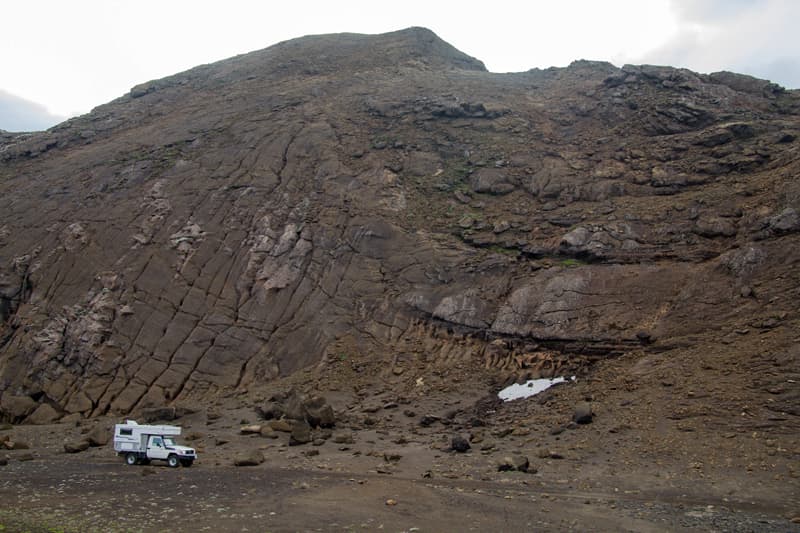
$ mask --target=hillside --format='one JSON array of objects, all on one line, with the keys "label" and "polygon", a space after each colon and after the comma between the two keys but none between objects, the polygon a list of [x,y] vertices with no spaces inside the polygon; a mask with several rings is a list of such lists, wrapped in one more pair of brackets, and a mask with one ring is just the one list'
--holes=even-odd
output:
[{"label": "hillside", "polygon": [[[782,490],[796,496],[800,425],[800,313],[800,92],[729,71],[705,75],[669,67],[576,61],[567,67],[498,75],[421,27],[377,36],[346,34],[306,37],[136,86],[128,94],[44,132],[0,137],[0,419],[14,423],[129,415],[151,407],[211,407],[232,398],[256,404],[277,386],[391,398],[462,393],[462,428],[475,413],[491,425],[525,422],[545,434],[581,400],[591,400],[605,424],[602,439],[640,430],[624,444],[646,470],[649,454],[681,458],[698,438],[721,442],[706,468],[754,465],[771,449],[764,480],[779,471]],[[558,387],[548,401],[499,406],[487,399],[512,380],[578,375],[575,385]]]}]

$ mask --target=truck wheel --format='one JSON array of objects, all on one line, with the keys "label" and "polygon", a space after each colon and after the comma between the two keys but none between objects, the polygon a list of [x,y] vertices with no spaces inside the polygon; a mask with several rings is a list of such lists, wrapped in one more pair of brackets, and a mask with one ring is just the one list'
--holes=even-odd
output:
[{"label": "truck wheel", "polygon": [[181,459],[180,462],[183,467],[191,467],[193,463],[193,460],[191,459]]},{"label": "truck wheel", "polygon": [[138,459],[135,453],[127,453],[125,457],[126,464],[130,466],[136,465],[138,463]]},{"label": "truck wheel", "polygon": [[179,465],[179,461],[178,457],[174,455],[170,455],[167,460],[167,463],[169,467],[176,467]]}]

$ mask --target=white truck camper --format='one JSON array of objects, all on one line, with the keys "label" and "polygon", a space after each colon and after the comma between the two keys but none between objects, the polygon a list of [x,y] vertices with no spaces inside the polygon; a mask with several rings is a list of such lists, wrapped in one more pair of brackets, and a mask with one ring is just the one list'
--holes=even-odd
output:
[{"label": "white truck camper", "polygon": [[190,467],[197,457],[195,449],[175,444],[174,437],[181,435],[181,428],[177,426],[165,425],[141,425],[132,420],[127,420],[122,424],[116,424],[114,432],[114,449],[118,455],[122,455],[128,465],[147,464],[152,460],[164,460],[171,467],[176,467],[180,464],[185,467]]}]

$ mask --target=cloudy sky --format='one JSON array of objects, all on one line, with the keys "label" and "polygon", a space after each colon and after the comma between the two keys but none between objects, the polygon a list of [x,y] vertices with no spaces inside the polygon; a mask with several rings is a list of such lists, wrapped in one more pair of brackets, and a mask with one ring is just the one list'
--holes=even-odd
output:
[{"label": "cloudy sky", "polygon": [[606,60],[615,64],[634,63],[669,64],[703,72],[733,70],[772,80],[788,88],[800,88],[800,37],[796,36],[800,12],[800,0],[530,0],[523,2],[509,0],[441,2],[426,0],[383,2],[360,0],[275,2],[235,0],[216,1],[196,0],[3,0],[0,21],[0,129],[15,131],[42,129],[122,95],[134,85],[303,35],[339,32],[377,33],[424,25],[461,50],[482,60],[494,72],[523,71],[535,67],[564,66],[576,59]]}]

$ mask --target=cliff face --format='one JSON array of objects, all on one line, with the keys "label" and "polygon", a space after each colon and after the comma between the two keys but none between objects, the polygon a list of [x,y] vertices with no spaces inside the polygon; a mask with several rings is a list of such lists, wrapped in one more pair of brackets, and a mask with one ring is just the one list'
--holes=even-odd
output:
[{"label": "cliff face", "polygon": [[636,347],[668,347],[711,331],[722,337],[742,322],[765,328],[797,321],[800,245],[800,94],[733,72],[704,75],[669,67],[625,66],[579,61],[565,68],[496,75],[423,28],[376,36],[337,35],[302,38],[132,88],[130,94],[43,133],[0,137],[0,409],[6,419],[21,420],[46,403],[57,413],[125,413],[144,406],[207,400],[224,391],[244,389],[343,354],[358,353],[396,367],[421,361],[475,359],[515,377],[577,368]]}]

